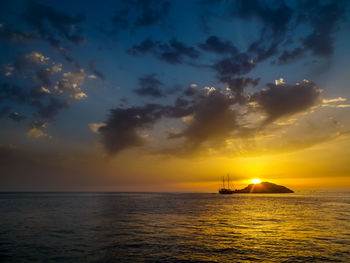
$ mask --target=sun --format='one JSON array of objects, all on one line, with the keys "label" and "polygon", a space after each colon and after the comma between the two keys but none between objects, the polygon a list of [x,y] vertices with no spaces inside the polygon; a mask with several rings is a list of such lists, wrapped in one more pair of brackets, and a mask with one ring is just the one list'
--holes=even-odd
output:
[{"label": "sun", "polygon": [[261,183],[261,180],[259,179],[253,179],[250,181],[254,184],[258,184]]}]

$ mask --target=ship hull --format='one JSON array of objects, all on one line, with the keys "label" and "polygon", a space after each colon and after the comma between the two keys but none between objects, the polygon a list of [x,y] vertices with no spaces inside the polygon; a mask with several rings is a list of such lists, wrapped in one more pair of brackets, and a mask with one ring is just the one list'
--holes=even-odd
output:
[{"label": "ship hull", "polygon": [[230,189],[220,189],[219,192],[219,194],[231,194],[234,192]]}]

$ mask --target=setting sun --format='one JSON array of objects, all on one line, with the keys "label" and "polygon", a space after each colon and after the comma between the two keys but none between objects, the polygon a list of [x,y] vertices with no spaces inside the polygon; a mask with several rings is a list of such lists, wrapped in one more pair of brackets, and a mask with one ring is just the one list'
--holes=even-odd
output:
[{"label": "setting sun", "polygon": [[254,184],[258,184],[261,183],[261,180],[259,179],[253,179],[250,181]]}]

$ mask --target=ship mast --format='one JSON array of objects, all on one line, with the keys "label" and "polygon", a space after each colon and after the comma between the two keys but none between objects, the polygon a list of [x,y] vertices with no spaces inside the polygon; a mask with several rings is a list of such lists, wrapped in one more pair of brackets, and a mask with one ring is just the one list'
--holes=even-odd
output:
[{"label": "ship mast", "polygon": [[229,174],[227,174],[228,188],[229,190],[230,188],[230,181]]},{"label": "ship mast", "polygon": [[225,189],[225,177],[223,175],[223,189]]}]

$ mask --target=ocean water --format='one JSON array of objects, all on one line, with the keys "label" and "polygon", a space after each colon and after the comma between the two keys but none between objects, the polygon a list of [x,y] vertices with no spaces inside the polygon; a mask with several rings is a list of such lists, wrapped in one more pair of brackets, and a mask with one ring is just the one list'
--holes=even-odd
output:
[{"label": "ocean water", "polygon": [[151,193],[0,193],[0,262],[350,262],[350,192],[338,193],[307,192],[291,194],[254,194],[250,195],[186,194]]}]

